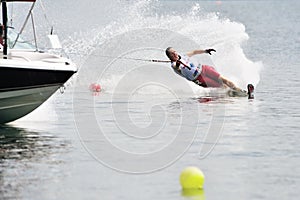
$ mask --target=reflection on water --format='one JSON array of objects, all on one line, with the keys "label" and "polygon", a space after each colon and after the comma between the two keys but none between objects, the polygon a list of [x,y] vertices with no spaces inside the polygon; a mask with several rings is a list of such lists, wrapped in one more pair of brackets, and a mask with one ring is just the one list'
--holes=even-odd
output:
[{"label": "reflection on water", "polygon": [[207,199],[205,197],[205,191],[201,189],[183,189],[181,193],[181,195],[187,199],[192,200],[203,200]]},{"label": "reflection on water", "polygon": [[23,198],[24,197],[27,189],[32,187],[38,190],[39,182],[44,181],[54,176],[61,175],[59,171],[59,166],[65,162],[61,155],[67,152],[70,146],[68,142],[49,134],[6,125],[4,126],[0,126],[0,198],[9,199]]}]

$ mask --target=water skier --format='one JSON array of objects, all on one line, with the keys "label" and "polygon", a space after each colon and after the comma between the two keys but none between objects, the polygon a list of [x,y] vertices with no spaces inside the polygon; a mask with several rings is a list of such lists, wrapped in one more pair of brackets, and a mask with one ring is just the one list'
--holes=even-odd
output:
[{"label": "water skier", "polygon": [[172,69],[178,74],[190,81],[192,81],[198,85],[204,87],[212,87],[216,88],[223,87],[228,87],[236,91],[243,91],[236,86],[233,82],[222,76],[212,67],[208,65],[200,65],[202,64],[196,65],[190,61],[190,57],[199,54],[207,53],[211,55],[211,52],[215,52],[215,49],[198,50],[194,50],[186,53],[185,55],[181,56],[171,47],[166,48],[166,55],[170,60]]}]

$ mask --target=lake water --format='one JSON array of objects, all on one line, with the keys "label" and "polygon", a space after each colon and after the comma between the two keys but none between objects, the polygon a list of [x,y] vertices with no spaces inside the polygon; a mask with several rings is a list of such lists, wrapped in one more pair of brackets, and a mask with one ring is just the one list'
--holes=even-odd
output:
[{"label": "lake water", "polygon": [[[300,107],[300,65],[299,61],[300,49],[300,2],[295,0],[279,1],[181,1],[164,0],[118,1],[91,0],[80,2],[55,0],[43,2],[48,18],[52,20],[65,48],[66,53],[76,62],[80,70],[66,85],[66,90],[64,94],[58,92],[39,108],[28,116],[1,127],[0,132],[0,199],[184,199],[275,199],[298,199],[300,182],[300,153],[299,149]],[[181,53],[197,48],[214,48],[218,51],[211,56],[207,55],[196,56],[194,61],[215,66],[217,70],[244,88],[250,82],[255,85],[255,100],[225,97],[223,91],[202,89],[176,75],[167,64],[146,62],[130,58],[165,60],[164,49],[171,45]],[[205,175],[204,190],[192,198],[182,193],[179,181],[180,172],[187,166],[195,166],[201,169]],[[99,93],[89,92],[89,84],[99,82],[104,90]],[[42,23],[37,27],[46,31],[46,25]],[[42,13],[40,8],[35,14],[43,17]],[[21,8],[15,7],[15,13]]]}]

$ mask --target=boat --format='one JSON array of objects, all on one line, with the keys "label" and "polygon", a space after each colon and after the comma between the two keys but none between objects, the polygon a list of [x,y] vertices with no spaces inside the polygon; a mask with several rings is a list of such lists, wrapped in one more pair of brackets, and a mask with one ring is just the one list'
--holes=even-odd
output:
[{"label": "boat", "polygon": [[[57,55],[51,51],[38,49],[36,43],[35,45],[22,40],[20,32],[16,34],[8,24],[8,13],[7,4],[18,2],[26,2],[31,4],[29,12],[25,20],[25,25],[29,18],[33,19],[32,10],[37,0],[0,0],[2,16],[2,24],[0,27],[0,83],[0,124],[8,123],[16,120],[30,113],[42,104],[52,95],[58,90],[63,87],[66,82],[71,78],[73,74],[77,72],[77,66],[69,59],[60,55]],[[36,40],[35,27],[33,29],[35,42]],[[33,28],[35,23],[32,22]],[[57,42],[55,39],[53,43]]]}]

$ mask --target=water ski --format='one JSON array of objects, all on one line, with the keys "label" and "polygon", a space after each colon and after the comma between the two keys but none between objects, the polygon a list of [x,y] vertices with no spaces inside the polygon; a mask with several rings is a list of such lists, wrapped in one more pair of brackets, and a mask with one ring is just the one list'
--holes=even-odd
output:
[{"label": "water ski", "polygon": [[242,90],[242,91],[239,90],[229,89],[227,93],[230,97],[248,97],[248,99],[254,99],[254,93],[253,95],[254,90],[254,86],[252,84],[248,84],[247,87],[247,91]]}]

